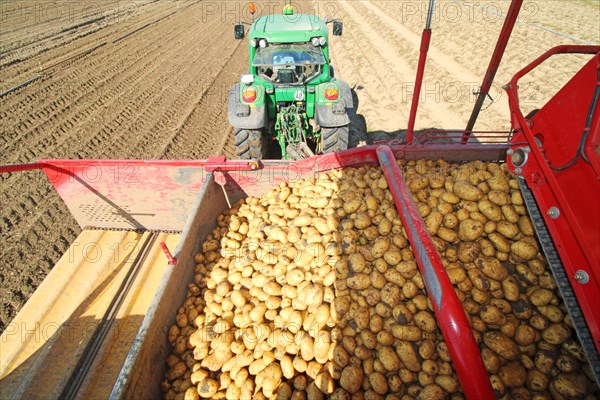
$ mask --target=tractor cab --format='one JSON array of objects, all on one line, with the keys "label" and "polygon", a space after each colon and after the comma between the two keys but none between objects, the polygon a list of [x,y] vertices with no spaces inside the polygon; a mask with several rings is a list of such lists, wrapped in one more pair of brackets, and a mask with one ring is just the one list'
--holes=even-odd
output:
[{"label": "tractor cab", "polygon": [[333,33],[336,37],[342,34],[343,28],[341,21],[326,21],[315,15],[307,14],[295,14],[292,6],[288,3],[281,14],[261,16],[253,20],[247,34],[243,23],[234,27],[235,38],[241,39],[247,36],[250,65],[247,72],[230,90],[228,119],[234,128],[237,156],[243,159],[254,158],[259,159],[266,158],[269,143],[277,142],[276,153],[280,153],[282,158],[293,159],[304,158],[320,153],[347,149],[350,119],[349,115],[355,111],[349,86],[333,77],[333,68],[330,64],[330,54],[328,24],[333,23]]},{"label": "tractor cab", "polygon": [[306,43],[301,43],[297,44],[274,44],[270,46],[262,48],[257,48],[252,63],[252,67],[256,69],[257,76],[267,81],[277,85],[281,84],[285,85],[290,84],[300,85],[308,82],[323,73],[323,66],[327,64],[324,54],[321,47]]}]

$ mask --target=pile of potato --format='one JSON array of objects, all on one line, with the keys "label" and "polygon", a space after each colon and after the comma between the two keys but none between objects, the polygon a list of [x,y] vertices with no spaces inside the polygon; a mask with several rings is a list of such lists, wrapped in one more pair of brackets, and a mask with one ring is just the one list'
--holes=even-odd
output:
[{"label": "pile of potato", "polygon": [[[381,169],[367,166],[324,172],[313,178],[278,185],[260,198],[248,197],[219,217],[217,226],[196,256],[196,276],[168,334],[174,350],[167,360],[168,370],[162,384],[166,399],[264,399],[421,399],[464,398],[408,242]],[[504,165],[480,162],[461,164],[423,160],[398,162],[471,324],[497,396],[512,399],[587,399],[599,394],[589,367],[536,240],[517,183]]]}]

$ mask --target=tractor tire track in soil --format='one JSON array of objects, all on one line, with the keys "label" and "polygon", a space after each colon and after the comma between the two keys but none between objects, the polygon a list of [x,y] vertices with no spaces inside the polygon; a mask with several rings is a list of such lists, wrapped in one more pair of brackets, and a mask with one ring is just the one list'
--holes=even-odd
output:
[{"label": "tractor tire track in soil", "polygon": [[[358,112],[366,117],[370,142],[383,139],[402,138],[407,125],[415,79],[422,30],[425,24],[428,2],[424,0],[409,2],[379,0],[337,1],[333,18],[339,18],[345,22],[344,36],[332,40],[332,51],[336,75],[350,83],[356,90],[360,105]],[[474,92],[479,88],[503,23],[503,17],[493,13],[499,11],[506,13],[509,2],[493,3],[494,7],[475,6],[470,1],[437,1],[432,25],[433,33],[427,61],[415,129],[438,128],[465,128],[476,99]],[[600,33],[584,28],[600,25],[600,10],[584,2],[574,1],[567,4],[549,0],[539,2],[525,1],[490,94],[494,101],[486,100],[475,129],[507,131],[510,127],[507,97],[501,87],[519,70],[549,48],[561,44],[581,44],[570,39],[534,26],[559,24],[563,33],[594,43],[600,43]],[[566,56],[552,59],[535,70],[520,83],[521,100],[525,113],[544,104],[590,57]],[[570,23],[556,16],[566,13],[568,8]]]},{"label": "tractor tire track in soil", "polygon": [[[192,1],[164,2],[149,0],[126,2],[106,0],[97,8],[85,8],[86,2],[3,0],[0,30],[0,93],[40,74],[42,78],[0,98],[0,164],[33,162],[45,158],[149,158],[195,159],[222,154],[234,159],[233,135],[227,120],[227,94],[230,87],[247,68],[247,42],[233,39],[233,23],[250,17],[243,12],[247,1]],[[380,0],[348,1],[302,1],[298,9],[344,20],[344,36],[329,38],[336,76],[353,86],[359,99],[358,114],[366,118],[370,141],[400,137],[407,123],[427,0],[409,2]],[[0,286],[0,332],[6,326],[79,233],[78,226],[44,175],[37,170],[0,176]],[[465,126],[475,99],[471,93],[480,83],[502,25],[502,18],[466,1],[438,1],[433,23],[433,34],[416,128],[461,128]],[[506,98],[500,87],[518,70],[553,45],[579,43],[536,27],[543,26],[589,42],[600,43],[600,32],[600,11],[588,2],[575,0],[569,3],[567,19],[565,1],[526,1],[496,78],[493,104],[487,102],[475,129],[509,129]],[[587,57],[564,57],[543,65],[522,82],[521,100],[526,112],[544,103],[582,64]],[[76,9],[66,14],[30,14],[39,5],[59,9],[68,3]],[[272,3],[258,2],[258,10],[275,10]],[[496,8],[505,13],[509,2],[495,2]],[[460,98],[454,93],[443,90],[458,87]],[[459,18],[447,11],[461,11]],[[79,55],[104,43],[89,54]]]},{"label": "tractor tire track in soil", "polygon": [[[203,102],[204,94],[211,95],[219,84],[230,85],[238,78],[246,61],[245,48],[231,36],[231,23],[222,21],[220,15],[206,19],[203,8],[190,2],[191,6],[183,13],[177,13],[114,44],[110,43],[94,52],[60,66],[42,80],[0,99],[1,164],[32,162],[45,158],[156,158],[168,147],[172,137],[186,131],[195,136],[204,116],[198,114],[197,105],[204,112],[213,112],[205,106],[220,100],[214,96]],[[0,328],[2,331],[78,234],[79,228],[43,173],[33,171],[0,176],[0,193],[7,202],[0,215],[0,232],[3,242],[0,252],[0,282],[4,290],[1,295]],[[132,31],[136,27],[115,25],[108,33],[90,35],[77,41],[69,40],[44,54],[51,65],[100,41],[107,41]],[[220,152],[224,145],[222,132],[227,130],[226,113],[221,113],[206,131],[206,142],[214,140],[209,152]],[[0,74],[2,80],[25,74],[31,69],[28,64],[39,61],[39,55],[4,68]],[[162,7],[146,8],[147,13],[139,16],[139,26],[174,11],[162,3]],[[170,152],[177,158],[190,158],[199,150],[184,146]],[[204,142],[191,135],[198,147]],[[225,111],[227,104],[219,104]],[[212,46],[204,45],[209,39]]]}]

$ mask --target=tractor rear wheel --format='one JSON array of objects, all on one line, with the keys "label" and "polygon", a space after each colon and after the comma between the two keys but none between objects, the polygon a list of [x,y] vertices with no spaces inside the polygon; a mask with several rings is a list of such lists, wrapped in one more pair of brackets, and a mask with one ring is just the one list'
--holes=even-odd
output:
[{"label": "tractor rear wheel", "polygon": [[349,130],[349,126],[347,125],[345,126],[337,127],[321,128],[321,149],[323,153],[329,153],[348,149]]},{"label": "tractor rear wheel", "polygon": [[262,159],[266,157],[267,142],[262,130],[260,129],[235,129],[235,144],[237,156],[241,159]]}]

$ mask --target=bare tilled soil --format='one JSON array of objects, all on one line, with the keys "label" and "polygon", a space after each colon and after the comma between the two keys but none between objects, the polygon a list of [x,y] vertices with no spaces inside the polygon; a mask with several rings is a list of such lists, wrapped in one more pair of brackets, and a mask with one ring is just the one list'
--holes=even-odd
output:
[{"label": "bare tilled soil", "polygon": [[[234,156],[231,130],[227,121],[227,90],[247,68],[247,42],[233,39],[233,23],[241,18],[249,19],[246,2],[186,1],[163,1],[41,2],[8,0],[0,3],[0,93],[31,79],[30,83],[0,98],[0,164],[27,163],[46,158],[137,158],[148,159],[205,158],[212,155]],[[332,54],[337,76],[349,82],[359,97],[358,113],[366,119],[369,141],[400,137],[407,124],[421,34],[425,21],[427,1],[367,1],[300,2],[298,10],[344,20],[344,36],[331,38]],[[78,227],[42,172],[31,171],[0,176],[0,285],[0,331],[4,329],[80,231]],[[439,0],[433,23],[433,35],[416,128],[464,128],[475,100],[474,92],[482,78],[503,22],[500,15],[508,9],[509,0],[471,2]],[[526,1],[503,60],[489,101],[485,105],[475,129],[509,130],[508,100],[500,87],[518,70],[554,44],[600,43],[600,9],[597,2],[585,0],[555,1]],[[522,85],[522,101],[525,111],[541,106],[585,61],[585,57],[562,57],[540,67]],[[284,3],[258,2],[258,12],[279,11]]]}]

